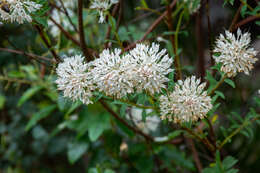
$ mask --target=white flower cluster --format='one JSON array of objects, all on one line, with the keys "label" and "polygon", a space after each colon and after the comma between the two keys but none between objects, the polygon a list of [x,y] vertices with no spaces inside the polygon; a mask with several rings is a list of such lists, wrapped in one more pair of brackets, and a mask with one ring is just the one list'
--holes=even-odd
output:
[{"label": "white flower cluster", "polygon": [[254,57],[257,55],[257,51],[256,51],[252,48],[248,48],[251,41],[250,35],[251,34],[247,32],[243,34],[242,33],[240,29],[238,29],[237,32],[237,39],[234,34],[230,33],[229,31],[225,31],[225,36],[221,34],[219,38],[218,38],[216,42],[216,46],[213,51],[215,51],[213,52],[220,55],[214,55],[213,57],[217,63],[222,63],[221,71],[222,71],[227,74],[228,77],[232,77],[236,76],[238,72],[243,72],[248,75],[249,75],[249,71],[251,71],[253,67],[253,64],[258,60]]},{"label": "white flower cluster", "polygon": [[78,100],[82,101],[84,104],[88,104],[92,103],[91,99],[92,95],[92,92],[95,88],[91,79],[92,76],[89,71],[89,65],[86,63],[84,63],[84,59],[81,55],[77,55],[73,57],[68,57],[64,59],[64,62],[60,63],[57,68],[56,70],[58,77],[56,81],[58,88],[58,90],[62,90],[64,92],[64,96],[67,97],[71,98],[73,101]]},{"label": "white flower cluster", "polygon": [[[64,12],[60,12],[58,9],[54,8],[51,13],[52,18],[58,23],[64,27],[64,29],[69,30],[69,31],[73,30],[73,27],[67,18],[66,14]],[[75,15],[74,9],[76,8],[77,3],[71,0],[63,0],[64,7],[65,7],[67,11],[69,16],[71,17]],[[60,29],[50,20],[48,20],[48,25],[50,28],[50,32],[54,37],[58,37],[60,33]],[[62,7],[62,5],[59,0],[58,2],[57,0],[56,4],[58,7]]]},{"label": "white flower cluster", "polygon": [[6,4],[8,7],[9,12],[5,10],[1,9],[0,10],[0,17],[3,21],[18,22],[19,24],[23,24],[25,22],[32,22],[32,18],[31,18],[30,14],[38,10],[43,6],[41,5],[29,0],[6,0]]},{"label": "white flower cluster", "polygon": [[196,79],[195,76],[191,76],[193,77],[189,77],[183,81],[179,80],[178,83],[176,83],[174,91],[167,96],[164,96],[164,95],[160,97],[160,101],[161,119],[167,119],[176,123],[191,122],[198,121],[196,120],[201,119],[205,117],[208,112],[212,109],[211,99],[210,96],[207,96],[207,92],[203,90],[205,89],[206,83],[204,83],[200,84],[200,79]]},{"label": "white flower cluster", "polygon": [[200,2],[201,4],[201,0],[184,0],[184,2],[186,5],[188,9],[190,14],[196,13],[200,8],[201,7]]},{"label": "white flower cluster", "polygon": [[173,71],[170,67],[171,67],[173,60],[166,53],[165,49],[159,51],[159,45],[153,43],[151,47],[138,43],[134,49],[124,55],[120,56],[121,52],[118,48],[113,51],[107,49],[103,51],[97,59],[87,64],[84,63],[82,56],[77,56],[70,59],[65,59],[65,61],[58,66],[57,70],[58,78],[57,82],[59,90],[63,90],[65,96],[70,97],[75,100],[77,97],[82,101],[86,103],[90,103],[89,96],[91,96],[91,91],[96,90],[105,94],[105,95],[117,98],[121,98],[136,91],[139,92],[146,91],[152,94],[160,92],[162,88],[166,88],[165,83],[168,81],[167,74]]},{"label": "white flower cluster", "polygon": [[118,0],[93,0],[90,6],[90,9],[96,9],[98,11],[99,15],[99,23],[104,23],[105,19],[105,12],[109,10],[113,4],[119,3],[118,2]]}]

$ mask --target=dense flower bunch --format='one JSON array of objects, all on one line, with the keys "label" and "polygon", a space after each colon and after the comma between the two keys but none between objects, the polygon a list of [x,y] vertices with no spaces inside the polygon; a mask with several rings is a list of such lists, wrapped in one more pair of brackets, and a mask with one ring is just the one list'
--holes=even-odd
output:
[{"label": "dense flower bunch", "polygon": [[[100,92],[103,92],[105,95],[117,98],[121,98],[136,91],[139,92],[146,91],[152,94],[160,92],[162,88],[166,88],[165,83],[168,81],[167,74],[173,71],[170,67],[171,67],[173,60],[166,54],[166,50],[164,49],[160,51],[158,44],[154,44],[150,47],[142,44],[137,44],[136,48],[126,54],[121,56],[121,51],[118,49],[111,51],[107,49],[103,51],[97,59],[87,64],[84,63],[82,57],[75,56],[70,60],[66,58],[64,62],[60,64],[57,69],[58,77],[57,81],[59,90],[63,90],[65,96],[70,97],[75,100],[77,96],[85,103],[90,103],[87,97],[84,96],[90,91],[95,89]],[[85,91],[83,95],[79,94],[81,90]],[[92,79],[88,80],[91,75]],[[87,98],[87,101],[83,101],[86,98]],[[69,95],[70,92],[74,94]]]},{"label": "dense flower bunch", "polygon": [[8,8],[8,10],[6,10],[0,9],[0,16],[3,21],[17,22],[17,23],[22,24],[25,22],[32,22],[32,18],[31,18],[30,14],[38,10],[43,6],[41,5],[29,0],[6,0]]},{"label": "dense flower bunch", "polygon": [[132,69],[128,66],[130,65],[130,61],[124,57],[120,57],[120,53],[121,53],[120,49],[115,49],[114,52],[111,52],[107,49],[100,54],[100,57],[91,63],[94,68],[93,67],[92,73],[96,84],[99,89],[99,91],[103,92],[107,95],[109,96],[113,96],[117,98],[120,98],[124,96],[128,93],[133,93],[134,91],[131,76],[132,75],[130,71]]},{"label": "dense flower bunch", "polygon": [[151,94],[158,93],[162,90],[161,89],[166,87],[164,84],[170,80],[165,76],[174,70],[170,68],[173,62],[173,58],[169,58],[168,54],[166,54],[166,49],[159,51],[159,45],[153,43],[151,47],[147,45],[141,44],[137,44],[136,48],[132,50],[126,55],[125,59],[126,59],[132,62],[130,64],[131,68],[132,66],[131,73],[133,77],[133,84],[138,92],[145,90],[151,93]]},{"label": "dense flower bunch", "polygon": [[252,48],[248,48],[251,41],[250,35],[251,34],[247,32],[243,34],[242,33],[240,29],[238,29],[237,32],[237,37],[233,34],[228,31],[225,32],[225,36],[221,34],[219,38],[218,38],[216,42],[216,46],[213,51],[216,53],[213,58],[214,58],[217,63],[222,63],[221,71],[222,71],[227,74],[228,77],[232,77],[236,76],[238,72],[243,72],[248,75],[249,75],[249,71],[251,71],[253,67],[253,64],[258,60],[254,57],[257,55],[257,51],[256,51]]},{"label": "dense flower bunch", "polygon": [[212,109],[211,99],[204,90],[206,83],[204,83],[200,84],[200,79],[196,79],[195,76],[191,76],[184,80],[185,81],[180,80],[176,83],[174,91],[167,96],[162,95],[160,98],[161,119],[167,119],[176,123],[190,122],[191,121],[193,122],[198,120],[204,118],[208,112]]},{"label": "dense flower bunch", "polygon": [[99,23],[104,23],[105,19],[105,12],[109,10],[113,4],[119,3],[118,2],[118,0],[93,0],[90,6],[90,9],[96,9],[98,11],[99,15]]},{"label": "dense flower bunch", "polygon": [[78,55],[77,56],[71,57],[70,58],[66,57],[63,62],[59,64],[56,70],[58,77],[56,81],[58,88],[58,90],[62,90],[64,92],[64,96],[70,98],[75,101],[78,100],[82,101],[84,104],[88,104],[92,103],[91,98],[93,89],[95,88],[92,81],[92,76],[89,71],[89,65],[86,63],[84,63],[84,59],[82,56]]}]

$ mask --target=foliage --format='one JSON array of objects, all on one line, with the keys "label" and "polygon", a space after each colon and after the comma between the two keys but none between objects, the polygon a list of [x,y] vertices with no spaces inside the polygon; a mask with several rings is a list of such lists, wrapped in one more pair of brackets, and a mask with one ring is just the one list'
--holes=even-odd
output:
[{"label": "foliage", "polygon": [[[259,21],[260,3],[243,0],[208,1],[209,5],[201,1],[200,10],[194,13],[190,11],[189,7],[199,6],[199,1],[187,1],[183,0],[175,2],[166,0],[156,1],[138,0],[132,1],[126,0],[112,6],[110,10],[103,11],[106,16],[104,25],[97,22],[98,10],[89,8],[91,2],[83,1],[83,26],[80,28],[80,17],[78,13],[78,4],[63,0],[61,5],[60,1],[48,0],[37,0],[33,2],[43,5],[41,9],[32,13],[33,22],[20,25],[4,21],[0,26],[0,58],[0,161],[0,172],[40,172],[44,173],[55,172],[86,172],[91,173],[140,172],[144,173],[157,172],[179,172],[228,173],[260,171],[257,157],[260,153],[258,149],[260,117],[260,97],[257,93],[259,87],[259,64],[255,64],[255,69],[249,77],[241,74],[233,78],[228,78],[221,70],[222,64],[205,65],[206,61],[210,60],[212,55],[203,57],[204,53],[208,51],[216,57],[221,55],[211,52],[215,45],[213,41],[224,28],[235,31],[238,27],[251,32],[253,41],[257,42],[259,35]],[[87,61],[92,58],[99,58],[99,53],[106,48],[120,48],[125,56],[139,41],[148,45],[153,42],[158,42],[162,48],[166,48],[169,55],[176,61],[180,59],[180,67],[174,63],[171,67],[174,71],[166,75],[169,81],[161,93],[152,94],[146,91],[126,95],[122,98],[114,98],[98,91],[93,92],[93,100],[94,104],[86,105],[79,101],[72,101],[68,98],[63,97],[62,92],[58,91],[55,82],[57,78],[56,71],[57,64],[55,56],[62,62],[65,56],[69,57],[74,55],[83,54]],[[183,78],[196,74],[207,83],[206,91],[211,100],[213,107],[208,113],[206,118],[195,122],[189,122],[177,124],[166,120],[160,120],[160,104],[159,99],[162,95],[167,96],[174,90],[181,71]],[[202,18],[207,18],[207,7],[210,12],[211,30],[201,22]],[[213,11],[214,7],[223,9],[226,13],[233,13],[226,18]],[[219,17],[228,22],[224,24],[215,19]],[[57,19],[58,25],[52,22],[51,17]],[[87,48],[81,43],[82,39],[86,43]],[[52,31],[54,27],[57,34],[53,35]],[[236,11],[240,17],[236,19]],[[161,18],[160,23],[155,22]],[[78,30],[83,29],[83,34]]]}]

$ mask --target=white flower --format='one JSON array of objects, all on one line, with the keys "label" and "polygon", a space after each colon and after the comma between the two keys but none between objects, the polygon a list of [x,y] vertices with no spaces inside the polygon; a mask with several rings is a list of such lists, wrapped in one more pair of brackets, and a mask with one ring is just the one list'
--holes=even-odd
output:
[{"label": "white flower", "polygon": [[151,116],[147,116],[145,121],[142,120],[142,111],[146,111],[147,114],[153,111],[150,109],[148,109],[144,110],[139,108],[133,107],[129,113],[127,115],[126,113],[126,118],[131,121],[140,129],[144,132],[147,133],[156,131],[156,130],[159,125],[161,121],[159,117],[155,115]]},{"label": "white flower", "polygon": [[161,89],[166,87],[164,84],[170,80],[165,76],[174,70],[171,67],[173,61],[173,59],[169,57],[166,53],[166,49],[164,49],[160,51],[159,48],[159,44],[157,44],[153,43],[151,47],[147,45],[141,44],[137,44],[136,47],[127,54],[125,58],[130,60],[133,66],[132,73],[134,77],[132,80],[134,81],[134,85],[138,92],[145,90],[151,93],[151,94],[158,93],[162,90]]},{"label": "white flower", "polygon": [[42,5],[41,5],[29,0],[7,0],[7,2],[9,5],[10,12],[8,13],[1,9],[0,10],[0,15],[2,20],[4,21],[17,22],[20,24],[22,24],[27,21],[28,22],[32,22],[32,18],[31,18],[30,14],[40,9]]},{"label": "white flower", "polygon": [[107,48],[100,54],[100,57],[90,63],[93,67],[92,71],[93,77],[94,80],[97,85],[97,88],[102,92],[109,96],[113,96],[117,98],[121,98],[127,94],[128,93],[133,93],[133,88],[132,84],[130,80],[132,74],[129,72],[131,72],[129,64],[129,60],[123,57],[121,59],[120,54],[121,53],[120,49],[115,49],[113,53],[113,51],[110,52]]},{"label": "white flower", "polygon": [[71,98],[73,101],[78,100],[82,101],[85,104],[89,104],[93,102],[90,100],[92,96],[92,92],[95,88],[93,82],[92,84],[92,79],[90,73],[88,72],[88,68],[89,68],[88,64],[84,63],[84,59],[81,55],[77,55],[69,58],[68,57],[64,59],[64,62],[60,63],[57,68],[56,70],[58,77],[56,81],[58,88],[58,90],[62,90],[64,92],[64,96],[67,97]]},{"label": "white flower", "polygon": [[184,0],[185,5],[186,4],[190,14],[196,13],[200,8],[201,4],[200,6],[200,0]]},{"label": "white flower", "polygon": [[212,109],[211,99],[204,90],[206,83],[204,83],[200,84],[200,79],[196,79],[195,76],[191,76],[193,77],[189,77],[184,81],[179,80],[176,84],[173,92],[168,95],[170,96],[164,96],[164,95],[160,97],[160,101],[161,119],[167,119],[170,121],[174,121],[175,123],[192,122],[196,121],[205,117],[208,112]]},{"label": "white flower", "polygon": [[214,55],[213,57],[217,63],[222,63],[221,71],[222,71],[227,74],[228,77],[234,77],[239,72],[243,72],[248,75],[249,75],[249,70],[250,72],[253,68],[253,64],[258,60],[254,57],[257,55],[257,51],[256,51],[252,48],[248,48],[251,41],[250,35],[251,34],[247,32],[243,34],[242,34],[240,29],[238,29],[237,32],[237,37],[236,39],[235,35],[226,30],[225,35],[227,36],[220,35],[216,42],[216,46],[213,51],[215,52],[213,53],[217,53],[220,55]]},{"label": "white flower", "polygon": [[96,9],[98,11],[100,19],[99,17],[99,23],[104,23],[105,19],[105,12],[109,10],[112,5],[118,3],[118,0],[93,0],[90,6],[90,9]]}]

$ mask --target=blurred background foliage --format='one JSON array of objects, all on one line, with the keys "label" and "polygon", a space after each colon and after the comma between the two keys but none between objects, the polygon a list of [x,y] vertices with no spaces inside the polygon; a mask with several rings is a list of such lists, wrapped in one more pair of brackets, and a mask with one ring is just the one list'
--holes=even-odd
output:
[{"label": "blurred background foliage", "polygon": [[[20,53],[11,53],[0,49],[0,146],[0,172],[17,173],[38,172],[42,173],[59,172],[87,172],[91,173],[136,172],[148,173],[153,172],[198,172],[187,142],[183,141],[174,145],[162,143],[149,143],[115,119],[98,103],[86,106],[79,102],[72,102],[64,97],[56,89],[55,82],[55,65],[48,61],[31,59],[22,52],[32,53],[52,59],[50,53],[43,43],[35,28],[31,25],[1,24],[0,29],[0,47],[20,51]],[[108,24],[98,24],[95,11],[84,8],[84,22],[87,45],[92,49],[99,52],[105,48],[105,43],[110,42],[108,46],[119,47],[115,35],[117,34],[125,47],[131,43],[140,39],[151,24],[158,16],[145,9],[146,5],[151,9],[155,9],[161,12],[165,10],[165,0],[121,0],[121,21],[119,27],[113,28],[119,16],[116,15],[114,19],[108,20]],[[225,94],[225,98],[221,99],[218,111],[214,112],[211,116],[218,139],[222,140],[235,129],[250,121],[249,118],[259,112],[260,101],[256,90],[260,88],[260,61],[250,76],[240,75],[234,79],[234,84],[224,85],[219,89]],[[199,143],[195,143],[204,168],[204,173],[215,172],[221,164],[224,168],[219,172],[235,172],[229,169],[234,165],[243,173],[260,172],[260,151],[259,147],[260,139],[260,128],[253,123],[245,128],[226,145],[220,153],[210,157],[208,151]],[[184,75],[196,74],[201,75],[198,65],[198,45],[196,31],[197,14],[191,15],[186,10],[179,33],[179,49]],[[135,114],[141,114],[142,119],[134,121],[127,115],[132,108],[123,104],[113,102],[109,105],[131,124],[156,137],[162,136],[173,139],[182,136],[182,131],[171,132],[170,125],[154,118],[149,125],[143,121],[150,114],[142,112],[136,110]],[[210,0],[210,15],[213,40],[229,26],[240,4],[240,0]],[[54,37],[51,33],[51,26],[47,26],[48,21],[43,21],[46,25],[45,30],[53,47],[61,57],[80,53],[80,49],[60,32]],[[171,56],[174,56],[169,37],[172,33],[168,32],[167,26],[162,22],[148,37],[147,42],[155,40],[160,41],[162,47],[166,47]],[[205,68],[209,69],[210,63],[208,39],[207,18],[205,4],[202,4],[201,15],[201,35],[200,39],[205,57]],[[241,30],[252,33],[253,45],[257,51],[260,47],[259,34],[259,20],[243,26]],[[248,4],[256,9],[255,14],[259,13],[260,6],[253,0],[247,0]],[[77,26],[76,8],[71,7],[72,17],[72,22]],[[176,28],[180,13],[173,13],[174,27]],[[243,7],[241,19],[250,16],[247,8]],[[105,36],[109,26],[113,27],[108,40]],[[49,16],[51,16],[54,8],[50,5]],[[78,38],[72,28],[69,33]],[[145,102],[145,98],[139,97],[139,102]],[[51,5],[59,1],[50,1]],[[156,129],[149,129],[152,125]],[[87,8],[89,2],[85,2]],[[229,86],[235,84],[235,88]],[[181,2],[175,9],[180,7]],[[221,92],[218,96],[223,97]]]}]

